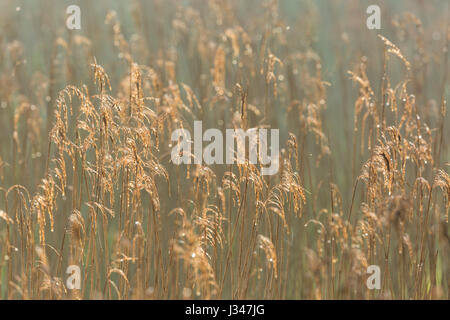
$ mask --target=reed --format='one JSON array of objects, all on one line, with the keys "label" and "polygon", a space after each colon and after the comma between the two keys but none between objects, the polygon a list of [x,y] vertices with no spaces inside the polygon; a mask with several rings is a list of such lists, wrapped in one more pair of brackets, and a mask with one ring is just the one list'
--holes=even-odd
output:
[{"label": "reed", "polygon": [[[446,107],[448,93],[449,7],[442,1],[435,6],[416,1],[399,1],[388,5],[389,12],[378,35],[340,9],[344,2],[201,0],[180,1],[80,1],[84,23],[80,32],[65,29],[64,3],[44,0],[32,3],[10,0],[0,3],[0,241],[0,299],[448,299],[450,295],[450,245],[448,216],[450,205],[449,149],[447,143],[450,128]],[[191,128],[198,119],[206,126],[219,129],[280,128],[279,173],[269,176],[261,175],[259,163],[174,165],[170,159],[172,147],[171,134],[176,128]],[[378,264],[381,271],[381,290],[370,290],[366,285],[367,267]],[[67,288],[68,266],[81,268],[81,289]],[[360,13],[363,22],[366,12],[359,1],[345,1],[346,9]],[[38,25],[33,41],[24,29]]]}]

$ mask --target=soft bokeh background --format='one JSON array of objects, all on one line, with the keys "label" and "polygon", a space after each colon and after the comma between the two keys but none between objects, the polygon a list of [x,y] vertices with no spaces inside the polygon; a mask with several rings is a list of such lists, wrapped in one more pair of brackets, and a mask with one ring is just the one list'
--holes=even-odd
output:
[{"label": "soft bokeh background", "polygon": [[[197,9],[207,28],[224,31],[228,26],[220,23],[220,19],[226,19],[226,9],[231,8],[234,17],[249,33],[256,48],[261,44],[265,26],[271,23],[279,23],[282,40],[269,47],[275,55],[281,58],[291,53],[311,46],[321,57],[323,79],[332,85],[327,89],[328,110],[325,116],[326,124],[333,135],[329,137],[333,152],[340,165],[337,174],[338,181],[350,185],[354,177],[351,173],[351,162],[346,160],[350,146],[353,122],[353,102],[356,90],[348,79],[347,70],[352,70],[363,55],[369,59],[368,73],[375,87],[380,84],[376,80],[381,76],[383,43],[377,39],[377,34],[382,34],[399,46],[406,56],[413,64],[413,73],[421,76],[414,79],[412,85],[416,90],[423,114],[433,124],[437,120],[443,77],[442,59],[445,46],[445,32],[448,22],[448,1],[442,0],[420,1],[330,1],[326,0],[312,1],[278,0],[278,16],[266,19],[263,1],[219,1],[214,6],[205,1],[48,1],[7,1],[0,3],[2,15],[1,20],[2,70],[3,80],[14,71],[15,75],[13,82],[19,93],[29,96],[40,112],[44,120],[49,118],[46,113],[51,112],[53,101],[46,102],[46,98],[53,96],[67,84],[79,85],[83,83],[90,85],[89,63],[95,58],[105,69],[110,76],[112,88],[116,88],[128,66],[118,60],[118,53],[114,48],[111,27],[104,23],[108,11],[115,11],[136,62],[149,65],[161,58],[176,61],[176,74],[179,81],[190,85],[198,95],[198,77],[202,74],[209,74],[213,61],[197,63],[192,42],[200,41],[191,21],[186,21],[182,28],[176,26],[177,8],[191,5]],[[74,3],[81,7],[82,30],[69,30],[65,27],[66,7]],[[381,9],[381,30],[367,30],[365,9],[372,4],[378,4]],[[280,115],[279,126],[285,141],[287,131],[281,115],[285,113],[288,102],[280,102],[276,109]],[[3,138],[12,124],[11,113],[1,115]],[[10,53],[19,43],[21,55],[13,71]],[[393,66],[390,74],[393,80],[401,79],[402,66],[398,64]],[[411,12],[423,23],[417,27],[412,19],[403,17],[404,12]],[[1,147],[3,157],[8,157],[8,144],[2,143]],[[301,98],[301,87],[292,94],[292,98]],[[279,74],[286,74],[290,66],[286,64]],[[69,48],[57,43],[60,38],[66,42]],[[46,144],[38,146],[45,155]],[[44,101],[40,101],[37,93],[43,96]],[[204,39],[206,47],[211,39]],[[53,79],[51,86],[47,83],[49,78]],[[46,87],[36,91],[37,85]],[[259,92],[250,92],[255,98]],[[445,153],[448,145],[444,143]],[[445,93],[448,99],[447,85]]]}]

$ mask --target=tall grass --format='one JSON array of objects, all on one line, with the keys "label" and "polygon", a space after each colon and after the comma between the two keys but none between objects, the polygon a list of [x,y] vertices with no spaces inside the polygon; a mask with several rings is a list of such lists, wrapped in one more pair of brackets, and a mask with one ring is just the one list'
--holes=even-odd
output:
[{"label": "tall grass", "polygon": [[[388,4],[381,2],[383,30],[366,30],[364,1],[158,1],[78,1],[82,11],[82,30],[73,32],[65,28],[65,7],[71,3],[48,1],[29,2],[8,0],[0,4],[0,191],[0,299],[448,299],[450,295],[450,245],[448,216],[450,204],[449,150],[446,142],[450,132],[446,104],[448,93],[449,8],[447,2],[398,1]],[[259,166],[250,163],[226,165],[174,165],[170,160],[173,129],[193,127],[194,120],[202,120],[204,128],[281,128],[280,173],[262,177]],[[366,285],[368,265],[378,265],[381,270],[381,289],[371,291]],[[73,264],[81,268],[81,289],[68,290],[66,269]]]}]

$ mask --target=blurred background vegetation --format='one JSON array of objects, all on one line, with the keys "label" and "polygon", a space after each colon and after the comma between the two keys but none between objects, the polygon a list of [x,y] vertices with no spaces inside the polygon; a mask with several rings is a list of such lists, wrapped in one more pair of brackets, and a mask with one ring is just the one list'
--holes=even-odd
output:
[{"label": "blurred background vegetation", "polygon": [[[16,99],[18,94],[26,95],[38,109],[45,123],[51,116],[56,93],[68,84],[79,85],[83,83],[93,86],[89,69],[94,56],[110,76],[112,88],[117,87],[128,67],[124,60],[119,60],[117,51],[111,38],[112,33],[111,26],[104,24],[107,13],[115,10],[125,38],[129,41],[134,60],[140,64],[152,65],[156,59],[165,58],[176,61],[176,76],[178,80],[191,86],[195,93],[199,95],[199,76],[210,73],[213,61],[202,61],[202,66],[195,60],[192,42],[197,41],[198,34],[193,26],[186,24],[181,28],[174,21],[177,17],[177,8],[194,6],[211,31],[225,31],[228,26],[224,23],[220,24],[220,19],[226,19],[226,8],[232,8],[235,17],[249,33],[256,47],[260,46],[265,29],[255,29],[254,19],[265,19],[264,1],[223,1],[214,6],[205,1],[97,1],[18,1],[7,0],[0,4],[2,14],[0,40],[2,51],[3,90],[8,90],[11,85],[17,86]],[[382,34],[399,46],[405,55],[413,64],[413,73],[420,76],[413,79],[412,85],[420,99],[423,115],[433,126],[439,118],[439,101],[442,90],[441,80],[445,71],[442,65],[445,43],[445,32],[448,22],[448,0],[414,1],[338,1],[319,0],[315,1],[279,0],[277,15],[272,21],[279,24],[282,40],[269,45],[272,52],[279,58],[296,51],[311,48],[321,57],[323,79],[331,84],[327,89],[328,109],[324,116],[328,131],[334,133],[329,138],[332,151],[340,165],[336,179],[345,186],[351,186],[353,179],[351,161],[347,161],[353,127],[353,102],[357,91],[348,78],[347,70],[352,70],[363,56],[368,57],[368,75],[375,88],[379,87],[383,61],[383,43],[377,39],[377,34]],[[81,10],[82,30],[70,30],[64,25],[67,17],[66,8],[72,4],[80,5]],[[381,30],[368,30],[366,26],[366,8],[373,3],[381,7]],[[2,140],[11,130],[13,108],[2,108]],[[278,125],[285,141],[288,129],[282,119],[289,101],[277,101],[276,112],[280,114]],[[390,73],[393,84],[402,78],[402,67],[399,62],[393,66]],[[2,143],[0,151],[6,162],[11,154],[8,144]],[[42,141],[36,141],[39,145],[35,151],[45,156],[47,147]],[[421,21],[421,25],[416,25],[412,18],[405,17],[405,12],[410,12]],[[301,87],[290,98],[301,99]],[[13,61],[14,50],[20,51],[19,61]],[[285,64],[279,74],[287,73],[291,65]],[[6,79],[12,72],[15,76],[10,84]],[[36,180],[29,179],[29,186],[35,186]],[[444,154],[448,154],[448,145],[444,142]],[[444,93],[448,100],[448,84]],[[45,137],[50,125],[41,134]],[[38,85],[45,86],[36,91]],[[227,74],[234,74],[231,68]],[[256,97],[259,92],[251,92]],[[343,187],[344,191],[352,188]]]}]

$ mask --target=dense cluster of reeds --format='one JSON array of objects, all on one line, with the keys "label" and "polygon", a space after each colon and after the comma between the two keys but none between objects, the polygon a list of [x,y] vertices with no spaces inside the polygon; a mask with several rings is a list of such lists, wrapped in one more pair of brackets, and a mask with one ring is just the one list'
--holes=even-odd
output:
[{"label": "dense cluster of reeds", "polygon": [[[369,299],[448,299],[450,292],[450,245],[448,216],[450,204],[449,126],[446,106],[450,31],[445,10],[431,12],[427,5],[415,0],[412,9],[436,16],[426,25],[413,13],[384,14],[384,30],[365,30],[365,7],[356,1],[345,2],[361,19],[345,25],[346,15],[330,2],[294,1],[152,1],[115,2],[80,2],[84,23],[81,31],[65,30],[64,13],[46,36],[45,15],[64,12],[64,4],[39,0],[40,11],[28,4],[8,1],[1,5],[6,17],[0,30],[0,299]],[[281,135],[280,171],[275,176],[261,176],[259,165],[174,165],[170,160],[172,130],[192,127],[195,119],[213,128],[280,128]],[[28,20],[39,24],[36,37],[43,43],[30,45],[15,23],[18,14],[34,16]],[[366,285],[368,265],[378,265],[381,270],[381,289],[371,291]],[[67,267],[75,265],[81,268],[81,289],[67,289]],[[322,34],[327,13],[335,23],[328,36]],[[329,51],[318,46],[320,36],[330,39]]]}]

